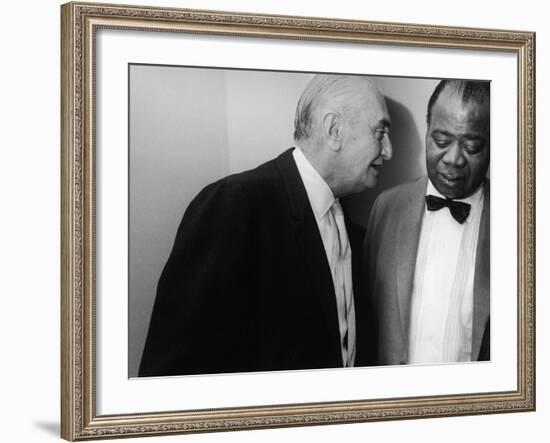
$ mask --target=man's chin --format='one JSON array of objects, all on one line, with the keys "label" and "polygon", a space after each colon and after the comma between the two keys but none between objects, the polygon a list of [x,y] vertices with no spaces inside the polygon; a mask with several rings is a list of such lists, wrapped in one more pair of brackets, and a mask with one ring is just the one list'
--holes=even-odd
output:
[{"label": "man's chin", "polygon": [[447,198],[452,199],[462,198],[464,194],[464,189],[463,182],[449,183],[443,180],[431,180],[434,186],[440,194]]},{"label": "man's chin", "polygon": [[372,188],[376,186],[378,180],[370,178],[356,187],[351,194],[356,194],[367,191],[367,190]]},{"label": "man's chin", "polygon": [[460,177],[436,173],[435,176],[436,177],[430,176],[430,180],[439,193],[445,197],[451,199],[457,199],[465,197],[466,191],[466,181],[465,177]]},{"label": "man's chin", "polygon": [[373,188],[378,184],[378,180],[379,170],[372,166],[368,169],[367,173],[366,182],[366,188]]}]

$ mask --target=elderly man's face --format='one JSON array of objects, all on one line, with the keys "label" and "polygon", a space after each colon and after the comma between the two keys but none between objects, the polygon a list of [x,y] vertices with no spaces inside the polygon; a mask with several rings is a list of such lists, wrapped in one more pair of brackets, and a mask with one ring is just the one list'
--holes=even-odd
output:
[{"label": "elderly man's face", "polygon": [[489,129],[489,104],[485,103],[481,105],[470,102],[463,103],[462,98],[453,90],[448,88],[443,90],[432,109],[431,121],[428,128],[426,138],[427,170],[429,178],[437,190],[446,197],[455,199],[468,197],[476,191],[483,181],[489,165],[490,154]]},{"label": "elderly man's face", "polygon": [[348,193],[356,193],[375,186],[380,168],[384,161],[392,158],[392,147],[389,136],[390,118],[384,98],[378,93],[371,97],[364,105],[359,107],[353,115],[348,117],[346,136],[343,143],[344,170],[342,176],[348,183]]}]

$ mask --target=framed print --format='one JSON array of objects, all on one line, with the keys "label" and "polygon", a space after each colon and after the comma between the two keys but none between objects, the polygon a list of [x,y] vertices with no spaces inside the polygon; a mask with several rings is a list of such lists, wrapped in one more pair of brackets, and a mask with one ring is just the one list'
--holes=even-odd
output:
[{"label": "framed print", "polygon": [[62,438],[74,440],[528,411],[535,410],[535,34],[528,32],[340,20],[73,2],[62,6]]}]

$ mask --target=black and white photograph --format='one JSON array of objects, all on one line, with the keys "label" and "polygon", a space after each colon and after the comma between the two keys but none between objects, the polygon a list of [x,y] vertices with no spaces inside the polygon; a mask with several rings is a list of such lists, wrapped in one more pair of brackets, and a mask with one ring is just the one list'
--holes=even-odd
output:
[{"label": "black and white photograph", "polygon": [[128,316],[128,377],[155,377],[407,365],[437,365],[491,360],[490,295],[490,187],[491,81],[474,79],[423,78],[337,73],[278,71],[132,63],[128,68]]}]

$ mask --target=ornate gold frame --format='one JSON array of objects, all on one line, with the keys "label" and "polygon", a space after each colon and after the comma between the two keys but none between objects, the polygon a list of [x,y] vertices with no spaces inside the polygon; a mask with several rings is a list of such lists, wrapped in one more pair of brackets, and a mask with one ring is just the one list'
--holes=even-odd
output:
[{"label": "ornate gold frame", "polygon": [[[62,36],[61,45],[62,104],[61,127],[62,153],[62,215],[61,388],[61,436],[70,441],[101,438],[341,423],[535,410],[535,33],[509,31],[282,16],[98,4],[68,3],[61,7]],[[470,48],[515,53],[518,59],[518,364],[517,391],[507,392],[339,402],[278,406],[102,416],[96,415],[95,404],[94,332],[95,264],[94,78],[93,63],[95,30],[106,27],[115,28],[281,38],[452,48]]]}]

